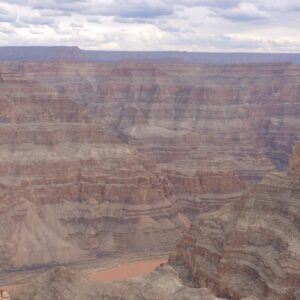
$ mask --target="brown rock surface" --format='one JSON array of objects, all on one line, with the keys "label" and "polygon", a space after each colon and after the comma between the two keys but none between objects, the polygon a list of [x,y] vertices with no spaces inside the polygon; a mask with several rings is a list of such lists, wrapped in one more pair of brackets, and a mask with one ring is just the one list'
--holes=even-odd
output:
[{"label": "brown rock surface", "polygon": [[148,299],[165,300],[182,300],[186,299],[193,300],[222,300],[215,297],[206,289],[198,289],[186,287],[181,284],[178,278],[176,271],[170,266],[164,266],[159,268],[155,271],[145,276],[124,281],[109,283],[97,283],[89,280],[81,275],[68,270],[64,268],[58,268],[48,272],[32,282],[11,292],[11,300],[78,300],[92,299],[103,300],[113,299],[124,300],[144,300]]},{"label": "brown rock surface", "polygon": [[[23,71],[32,80],[46,83],[63,95],[68,97],[87,108],[91,116],[104,122],[112,128],[125,141],[134,146],[139,151],[156,162],[160,169],[174,170],[184,173],[193,173],[197,171],[236,171],[240,177],[246,181],[256,180],[274,168],[272,162],[279,168],[286,166],[291,147],[298,137],[299,121],[299,66],[285,63],[258,65],[204,66],[153,64],[155,63],[84,64],[72,63],[60,64],[46,63],[26,63],[22,65]],[[14,70],[19,63],[11,63],[8,68]]]},{"label": "brown rock surface", "polygon": [[260,299],[293,300],[300,299],[300,232],[299,228],[300,214],[299,198],[300,194],[300,163],[300,147],[297,147],[290,161],[289,171],[282,173],[272,173],[264,178],[262,182],[255,186],[238,201],[234,204],[227,205],[214,212],[201,215],[198,222],[190,228],[179,245],[175,254],[170,257],[169,262],[176,266],[185,280],[189,282],[193,282],[195,286],[208,288],[220,297],[227,297],[234,300],[244,297],[256,297]]},{"label": "brown rock surface", "polygon": [[[104,118],[98,111],[94,115],[90,104],[84,102],[103,95],[101,83],[108,74],[123,76],[123,81],[127,81],[127,69],[116,67],[114,71],[111,64],[104,65],[61,63],[41,63],[3,63],[0,67],[0,158],[0,188],[1,192],[0,211],[0,234],[1,268],[6,269],[36,266],[81,260],[91,256],[98,256],[129,252],[166,252],[172,249],[181,236],[183,230],[187,228],[193,215],[217,207],[224,201],[232,201],[240,195],[243,185],[233,172],[196,172],[197,168],[187,174],[168,168],[164,171],[152,156],[136,147],[135,143],[124,140],[126,131],[118,130],[107,117],[117,118],[114,112],[108,112]],[[148,76],[149,68],[146,64],[139,72]],[[110,88],[117,91],[119,87],[117,83]],[[147,147],[151,147],[151,139],[148,144],[143,142]],[[166,140],[157,140],[162,145]],[[187,143],[186,138],[179,143]]]},{"label": "brown rock surface", "polygon": [[89,256],[131,252],[169,252],[193,219],[201,213],[218,209],[220,205],[236,202],[242,194],[244,186],[258,180],[276,166],[284,168],[293,142],[298,139],[299,119],[299,67],[287,64],[224,66],[202,66],[141,63],[102,63],[11,62],[0,64],[0,215],[0,234],[1,268],[14,268],[83,259]]}]

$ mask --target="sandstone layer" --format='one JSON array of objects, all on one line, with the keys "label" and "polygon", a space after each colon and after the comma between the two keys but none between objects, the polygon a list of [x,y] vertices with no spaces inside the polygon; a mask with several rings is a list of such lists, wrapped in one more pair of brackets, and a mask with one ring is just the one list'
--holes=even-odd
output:
[{"label": "sandstone layer", "polygon": [[[185,174],[172,170],[163,171],[152,157],[134,145],[122,139],[122,132],[116,130],[109,121],[97,115],[93,115],[91,109],[78,100],[90,97],[78,94],[77,90],[84,94],[84,88],[76,81],[77,71],[92,72],[94,65],[45,63],[35,64],[2,64],[0,70],[0,188],[1,192],[0,211],[0,245],[1,257],[0,266],[1,270],[25,268],[76,261],[93,256],[113,255],[118,253],[143,252],[147,254],[171,251],[196,213],[217,208],[223,201],[234,201],[242,191],[243,185],[233,171],[215,172],[193,172]],[[62,91],[56,80],[61,81],[69,92]],[[99,66],[101,72],[112,66]]]},{"label": "sandstone layer", "polygon": [[[10,123],[6,121],[1,127],[1,154],[2,160],[0,169],[1,181],[1,233],[1,268],[10,268],[29,267],[52,263],[75,261],[91,255],[99,255],[124,251],[143,251],[148,249],[152,251],[165,251],[177,241],[183,228],[187,226],[188,220],[168,198],[162,180],[133,148],[120,142],[104,130],[100,124],[89,123],[84,120],[56,120],[60,115],[54,112],[54,117],[46,122],[43,114],[39,112],[34,124],[32,120]],[[72,115],[77,113],[72,106],[79,107],[71,101],[66,99],[67,107],[58,111]],[[29,95],[19,97],[19,102],[34,98],[35,87],[31,87]],[[25,105],[34,114],[36,104],[34,100],[29,104]],[[18,119],[25,112],[22,108],[14,117]],[[52,105],[45,113],[51,113]],[[43,121],[39,121],[39,116]]]},{"label": "sandstone layer", "polygon": [[[193,173],[197,171],[235,171],[245,181],[258,180],[265,174],[274,169],[274,165],[281,169],[285,168],[293,143],[298,139],[299,119],[299,81],[300,67],[289,64],[282,64],[223,66],[162,65],[158,64],[137,62],[137,63],[103,64],[82,64],[26,63],[22,65],[23,71],[32,80],[46,83],[59,93],[68,97],[88,110],[90,116],[107,124],[125,142],[131,145],[156,163],[160,169],[178,171],[182,173]],[[11,63],[7,69],[20,68],[19,64]]]},{"label": "sandstone layer", "polygon": [[299,198],[300,194],[300,147],[298,147],[290,160],[290,166],[288,172],[278,173],[271,173],[234,204],[226,205],[214,212],[201,215],[198,222],[192,225],[177,248],[176,253],[170,257],[169,262],[177,267],[183,279],[187,282],[192,282],[194,286],[210,288],[218,297],[225,297],[233,300],[248,296],[254,296],[259,299],[294,300],[300,299],[300,232],[299,228],[300,214]]},{"label": "sandstone layer", "polygon": [[8,62],[0,64],[0,188],[1,192],[0,211],[0,233],[1,269],[28,267],[81,260],[88,257],[133,252],[151,253],[171,251],[184,231],[199,214],[216,210],[222,205],[237,202],[247,186],[259,181],[263,175],[278,168],[285,169],[292,144],[298,140],[299,125],[300,67],[286,63],[257,65],[218,66],[130,62],[117,63],[25,62]]}]

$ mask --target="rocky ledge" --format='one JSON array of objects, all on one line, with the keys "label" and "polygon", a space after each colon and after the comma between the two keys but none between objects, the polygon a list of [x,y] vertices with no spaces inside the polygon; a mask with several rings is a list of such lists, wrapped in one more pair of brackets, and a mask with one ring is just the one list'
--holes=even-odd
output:
[{"label": "rocky ledge", "polygon": [[259,299],[294,300],[300,299],[300,207],[299,203],[300,191],[300,167],[299,163],[300,155],[300,147],[298,146],[290,160],[289,171],[282,173],[272,173],[265,177],[262,182],[254,187],[233,205],[226,205],[213,213],[203,214],[197,223],[193,224],[177,248],[176,252],[170,257],[169,262],[177,268],[184,281],[200,288],[209,288],[218,296],[235,300],[243,297],[254,296]]}]

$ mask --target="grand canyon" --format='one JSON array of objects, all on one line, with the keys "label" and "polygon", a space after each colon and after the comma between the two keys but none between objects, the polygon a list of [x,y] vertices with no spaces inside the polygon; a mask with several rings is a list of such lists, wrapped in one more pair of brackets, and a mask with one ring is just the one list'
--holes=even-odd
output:
[{"label": "grand canyon", "polygon": [[[300,295],[300,145],[300,55],[179,53],[175,52],[133,53],[83,51],[76,47],[36,48],[1,48],[0,51],[0,286],[9,286],[12,300],[125,299],[193,299],[214,300],[219,299],[300,300]],[[130,261],[141,260],[156,259],[161,265],[151,273],[111,282],[99,282],[91,277],[91,269]]]}]

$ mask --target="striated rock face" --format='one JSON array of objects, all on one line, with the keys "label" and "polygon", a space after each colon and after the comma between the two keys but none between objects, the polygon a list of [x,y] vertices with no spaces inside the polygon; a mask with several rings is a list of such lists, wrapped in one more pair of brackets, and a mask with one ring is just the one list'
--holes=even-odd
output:
[{"label": "striated rock face", "polygon": [[[66,89],[72,89],[77,71],[92,71],[93,65],[55,64],[4,64],[0,66],[0,158],[0,189],[1,193],[0,210],[0,269],[12,269],[75,261],[98,255],[99,256],[131,252],[162,252],[171,251],[196,213],[217,208],[223,201],[234,201],[239,195],[244,187],[234,172],[192,172],[186,174],[170,169],[162,170],[151,156],[137,148],[134,144],[122,140],[122,132],[116,131],[105,119],[92,114],[89,107],[84,107],[77,97],[84,99],[84,95],[64,92],[52,81],[60,78]],[[81,88],[77,81],[74,87]]]},{"label": "striated rock face", "polygon": [[181,237],[182,233],[199,214],[216,210],[222,205],[238,202],[246,186],[256,182],[267,173],[286,166],[291,147],[298,138],[299,120],[300,68],[290,64],[219,66],[202,66],[144,63],[105,63],[9,62],[0,64],[0,234],[1,268],[6,269],[73,261],[89,257],[131,252],[169,252]]},{"label": "striated rock face", "polygon": [[272,173],[264,178],[262,182],[253,188],[234,204],[224,206],[217,211],[202,215],[198,222],[190,228],[179,245],[175,254],[170,257],[170,263],[176,266],[187,282],[192,281],[195,286],[209,288],[218,296],[233,299],[240,299],[241,297],[254,296],[260,299],[295,300],[300,298],[300,232],[299,228],[300,216],[299,198],[300,194],[300,147],[296,147],[294,154],[291,158],[288,172],[280,173]]},{"label": "striated rock face", "polygon": [[102,283],[95,283],[88,280],[80,274],[77,274],[64,268],[58,268],[48,272],[33,282],[12,292],[11,297],[12,300],[55,300],[92,299],[103,300],[107,299],[130,300],[144,300],[148,299],[167,300],[181,300],[185,299],[194,300],[222,300],[215,297],[206,289],[201,289],[189,288],[182,285],[179,280],[176,272],[171,266],[162,266],[152,273],[140,278],[130,279],[122,282]]},{"label": "striated rock face", "polygon": [[[70,98],[87,109],[90,116],[107,124],[123,141],[132,145],[140,152],[156,163],[159,169],[176,171],[187,174],[199,171],[204,172],[235,171],[245,183],[257,181],[265,174],[277,168],[282,169],[286,167],[293,143],[298,139],[299,119],[299,81],[300,67],[289,64],[246,65],[218,66],[164,65],[137,62],[136,63],[102,64],[77,64],[31,63],[23,64],[23,71],[33,80],[48,84],[59,93]],[[19,64],[11,64],[8,69],[14,69]]]}]

